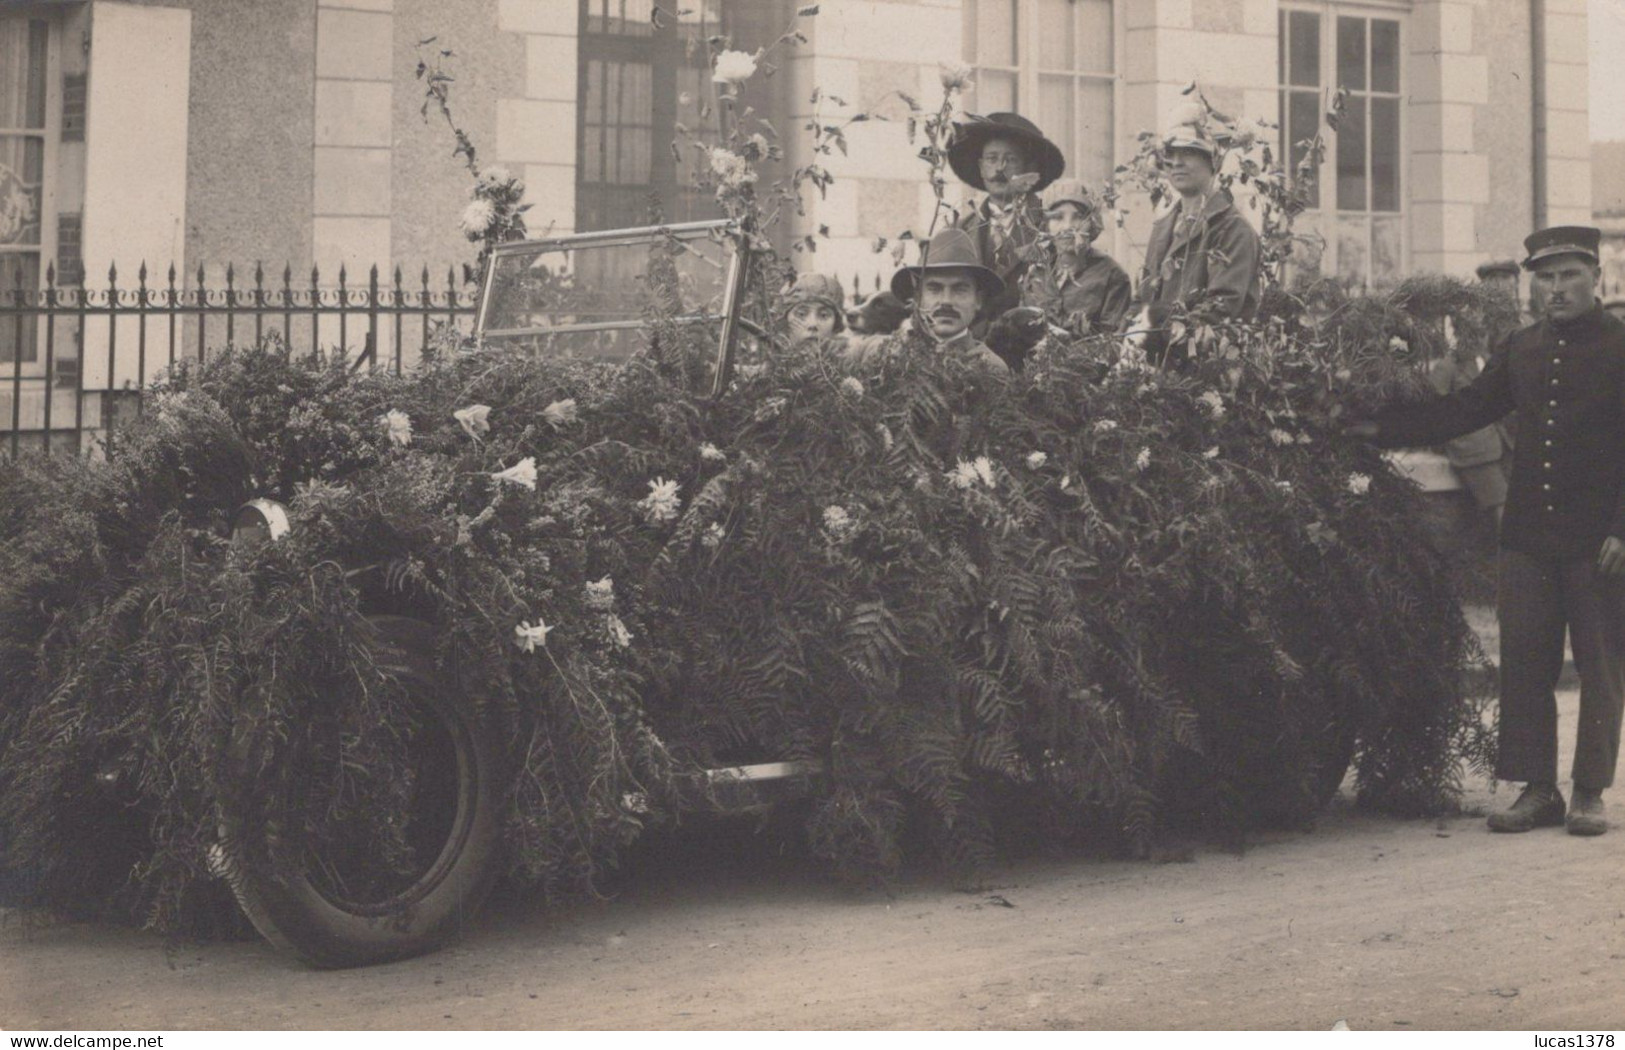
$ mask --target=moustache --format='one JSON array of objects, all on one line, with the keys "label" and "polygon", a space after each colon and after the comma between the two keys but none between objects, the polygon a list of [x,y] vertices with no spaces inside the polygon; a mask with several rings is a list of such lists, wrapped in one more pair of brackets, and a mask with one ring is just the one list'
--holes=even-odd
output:
[{"label": "moustache", "polygon": [[950,306],[940,306],[931,311],[930,318],[935,319],[957,320],[962,319],[963,313],[958,308]]}]

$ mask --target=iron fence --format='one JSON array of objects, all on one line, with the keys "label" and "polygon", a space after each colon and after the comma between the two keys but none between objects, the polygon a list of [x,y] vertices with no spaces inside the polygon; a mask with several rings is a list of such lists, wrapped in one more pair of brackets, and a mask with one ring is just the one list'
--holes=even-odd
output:
[{"label": "iron fence", "polygon": [[449,268],[442,288],[435,288],[426,266],[410,286],[398,266],[386,281],[373,265],[364,285],[351,285],[346,268],[340,267],[336,284],[325,284],[317,267],[296,285],[291,265],[268,284],[263,266],[255,266],[251,284],[239,285],[234,267],[226,268],[223,285],[210,286],[202,266],[186,286],[172,265],[162,286],[150,284],[144,263],[133,286],[121,288],[116,267],[109,267],[106,288],[59,287],[54,266],[46,271],[43,288],[25,287],[20,267],[14,288],[0,290],[0,446],[14,456],[26,448],[81,451],[104,449],[120,420],[140,410],[140,391],[181,359],[203,360],[211,350],[276,335],[291,345],[350,356],[352,367],[401,369],[421,356],[447,328],[475,312],[475,296]]}]

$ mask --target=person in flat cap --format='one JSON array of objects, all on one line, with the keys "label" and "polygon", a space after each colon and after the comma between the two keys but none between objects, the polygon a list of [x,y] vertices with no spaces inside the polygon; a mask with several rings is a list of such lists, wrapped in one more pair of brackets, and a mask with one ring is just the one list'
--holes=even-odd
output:
[{"label": "person in flat cap", "polygon": [[1181,342],[1168,346],[1164,328],[1169,318],[1182,315],[1197,324],[1252,318],[1261,298],[1261,241],[1256,231],[1238,211],[1229,192],[1216,184],[1223,153],[1208,127],[1206,111],[1199,103],[1189,102],[1170,115],[1171,129],[1162,141],[1160,160],[1164,173],[1178,197],[1172,209],[1154,221],[1137,292],[1135,329],[1149,330],[1148,356],[1170,363],[1183,362],[1189,351]]},{"label": "person in flat cap", "polygon": [[[1009,366],[972,333],[972,326],[989,304],[1005,291],[1001,278],[979,260],[972,237],[962,229],[950,227],[936,233],[923,248],[919,265],[901,267],[892,277],[891,290],[898,299],[912,304],[912,317],[903,329],[902,338],[940,353],[958,355],[972,365],[997,374],[1008,374]],[[897,337],[869,336],[850,339],[847,356],[854,364],[865,364],[901,345]]]},{"label": "person in flat cap", "polygon": [[798,276],[791,287],[781,299],[781,323],[786,336],[792,344],[815,338],[826,338],[841,333],[845,327],[845,298],[843,289],[836,279],[823,274],[805,273]]},{"label": "person in flat cap", "polygon": [[[1498,612],[1500,627],[1500,720],[1496,777],[1527,785],[1511,807],[1488,817],[1491,830],[1509,833],[1565,824],[1572,835],[1600,835],[1608,829],[1602,794],[1613,783],[1625,696],[1625,324],[1604,312],[1597,300],[1600,231],[1590,227],[1564,226],[1540,230],[1526,238],[1524,267],[1543,294],[1544,318],[1503,338],[1482,373],[1464,389],[1426,403],[1394,408],[1348,426],[1348,434],[1388,447],[1438,444],[1518,412],[1520,430],[1500,537]],[[1571,802],[1566,806],[1558,785],[1556,684],[1563,667],[1565,633],[1572,647],[1581,683]]]},{"label": "person in flat cap", "polygon": [[960,216],[957,225],[972,236],[980,263],[1000,277],[1004,289],[984,312],[984,323],[977,325],[977,335],[985,334],[987,323],[1020,304],[1020,280],[1029,263],[1036,257],[1038,241],[1047,221],[1037,194],[1063,174],[1066,161],[1060,149],[1031,121],[1015,113],[998,112],[986,115],[970,115],[957,125],[947,150],[949,165],[962,182],[985,194]]},{"label": "person in flat cap", "polygon": [[1104,228],[1103,211],[1098,199],[1081,180],[1062,178],[1051,184],[1041,196],[1046,211],[1048,242],[1052,255],[1047,265],[1033,265],[1023,278],[1023,304],[1041,309],[1048,320],[1077,337],[1103,332],[1117,332],[1132,301],[1132,287],[1126,272],[1108,255],[1092,246]]}]

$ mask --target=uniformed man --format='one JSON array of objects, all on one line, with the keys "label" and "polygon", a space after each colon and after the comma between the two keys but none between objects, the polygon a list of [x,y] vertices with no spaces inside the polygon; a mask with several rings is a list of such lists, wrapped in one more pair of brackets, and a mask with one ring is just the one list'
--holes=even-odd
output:
[{"label": "uniformed man", "polygon": [[[912,303],[912,315],[900,338],[925,343],[939,353],[959,355],[972,364],[993,373],[1007,374],[1009,367],[971,332],[973,323],[986,312],[987,306],[1005,292],[1001,279],[980,262],[972,236],[963,230],[953,226],[936,233],[924,247],[920,265],[901,267],[894,275],[890,288],[900,300]],[[846,356],[855,363],[865,364],[901,345],[897,337],[861,336],[850,339]]]},{"label": "uniformed man", "polygon": [[1179,341],[1168,347],[1165,324],[1170,317],[1185,316],[1187,325],[1252,319],[1261,297],[1261,243],[1258,234],[1236,208],[1230,193],[1216,184],[1223,153],[1199,113],[1184,113],[1162,142],[1161,164],[1179,198],[1172,209],[1153,223],[1137,294],[1137,327],[1157,334],[1148,345],[1148,356],[1178,362],[1189,352]]},{"label": "uniformed man", "polygon": [[[1517,410],[1521,429],[1502,526],[1498,610],[1500,626],[1500,726],[1496,777],[1527,783],[1513,806],[1488,818],[1490,829],[1510,833],[1566,823],[1571,834],[1600,835],[1608,828],[1601,793],[1613,783],[1625,692],[1625,324],[1605,313],[1597,302],[1600,233],[1596,228],[1564,226],[1541,230],[1527,238],[1524,265],[1541,291],[1546,317],[1503,338],[1482,373],[1467,387],[1439,400],[1389,411],[1348,426],[1349,434],[1387,446],[1430,445],[1479,429]],[[1565,631],[1569,636],[1581,682],[1572,800],[1567,810],[1557,786],[1557,711],[1554,691],[1564,662]]]}]

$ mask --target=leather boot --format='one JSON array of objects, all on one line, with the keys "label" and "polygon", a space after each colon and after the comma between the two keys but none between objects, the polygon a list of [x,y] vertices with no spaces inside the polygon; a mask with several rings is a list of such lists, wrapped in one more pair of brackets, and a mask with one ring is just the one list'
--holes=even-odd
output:
[{"label": "leather boot", "polygon": [[1572,835],[1593,836],[1604,834],[1608,827],[1601,791],[1594,791],[1576,786],[1573,793],[1572,802],[1567,814],[1566,823],[1568,833]]},{"label": "leather boot", "polygon": [[1510,833],[1526,832],[1537,827],[1559,826],[1565,822],[1565,802],[1554,784],[1529,783],[1515,802],[1506,810],[1490,815],[1487,822],[1491,831]]}]

